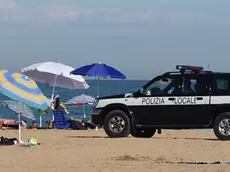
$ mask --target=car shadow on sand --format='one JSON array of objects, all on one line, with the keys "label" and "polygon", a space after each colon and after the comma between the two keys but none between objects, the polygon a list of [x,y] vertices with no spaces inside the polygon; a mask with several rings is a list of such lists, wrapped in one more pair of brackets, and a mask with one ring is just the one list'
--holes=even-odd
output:
[{"label": "car shadow on sand", "polygon": [[163,139],[161,140],[165,139],[180,140],[199,140],[214,141],[221,141],[221,140],[214,138],[200,138],[190,137],[192,138],[186,137],[153,137],[153,139]]},{"label": "car shadow on sand", "polygon": [[[152,139],[167,140],[167,139],[170,140],[199,140],[214,141],[221,141],[221,140],[213,138],[197,138],[181,137],[154,137],[150,138],[136,138],[134,139]],[[106,139],[104,138],[113,139],[107,136],[67,136],[67,138],[72,138],[79,139],[77,138],[82,139],[82,138],[85,139]],[[128,137],[125,139],[130,138],[134,138],[134,137],[128,136],[130,137]]]},{"label": "car shadow on sand", "polygon": [[89,139],[90,137],[90,139],[94,138],[99,139],[110,138],[106,136],[67,136],[67,138],[82,138]]}]

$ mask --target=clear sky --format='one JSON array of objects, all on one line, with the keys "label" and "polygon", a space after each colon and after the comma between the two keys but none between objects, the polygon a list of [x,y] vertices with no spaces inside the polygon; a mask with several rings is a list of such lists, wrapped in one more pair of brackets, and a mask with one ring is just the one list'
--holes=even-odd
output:
[{"label": "clear sky", "polygon": [[89,63],[98,62],[106,63],[118,69],[126,75],[130,79],[151,79],[157,74],[170,70],[174,70],[177,64],[182,64],[201,65],[205,67],[209,64],[211,69],[221,71],[230,71],[230,4],[230,0],[121,0],[0,0],[0,68],[2,68],[19,71],[22,68],[34,63],[48,61],[58,61],[76,68]]}]

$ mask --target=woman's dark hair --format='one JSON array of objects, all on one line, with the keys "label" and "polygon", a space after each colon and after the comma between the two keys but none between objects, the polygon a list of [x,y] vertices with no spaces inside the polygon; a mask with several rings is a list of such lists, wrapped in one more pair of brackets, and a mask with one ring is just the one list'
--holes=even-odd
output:
[{"label": "woman's dark hair", "polygon": [[27,121],[25,120],[21,120],[24,122],[27,124]]},{"label": "woman's dark hair", "polygon": [[55,100],[55,108],[57,111],[59,104],[60,106],[60,98],[58,96]]}]

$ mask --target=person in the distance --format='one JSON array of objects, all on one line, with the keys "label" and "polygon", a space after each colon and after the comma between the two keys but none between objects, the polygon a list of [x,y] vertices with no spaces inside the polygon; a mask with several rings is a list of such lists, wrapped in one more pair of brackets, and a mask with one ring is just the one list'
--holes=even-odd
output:
[{"label": "person in the distance", "polygon": [[63,104],[61,104],[59,95],[58,94],[55,98],[53,104],[54,102],[54,110],[62,110],[66,113],[64,114],[69,114],[68,110],[66,108]]}]

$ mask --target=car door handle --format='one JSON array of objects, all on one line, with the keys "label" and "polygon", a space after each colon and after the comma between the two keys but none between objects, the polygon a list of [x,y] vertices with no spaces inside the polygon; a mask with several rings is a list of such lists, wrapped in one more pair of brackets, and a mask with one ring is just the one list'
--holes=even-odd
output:
[{"label": "car door handle", "polygon": [[168,100],[172,101],[176,99],[174,98],[168,98]]},{"label": "car door handle", "polygon": [[203,100],[203,97],[198,97],[195,99],[199,100]]}]

